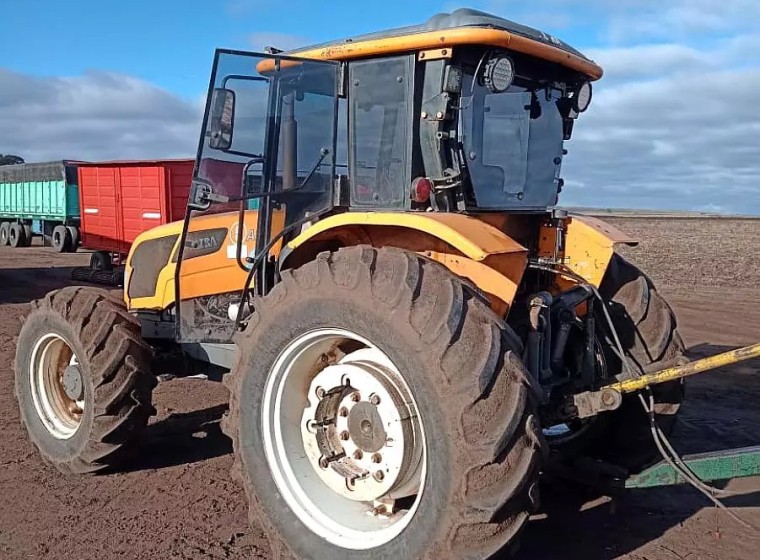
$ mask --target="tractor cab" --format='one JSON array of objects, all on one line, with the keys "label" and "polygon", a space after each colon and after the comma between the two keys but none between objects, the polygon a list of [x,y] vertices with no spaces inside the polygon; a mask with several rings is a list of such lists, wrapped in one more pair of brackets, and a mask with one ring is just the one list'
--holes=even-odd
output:
[{"label": "tractor cab", "polygon": [[288,242],[325,216],[347,211],[474,214],[492,212],[540,215],[556,204],[562,181],[560,174],[565,142],[571,138],[574,122],[591,102],[591,81],[601,77],[601,69],[570,46],[546,34],[497,17],[468,9],[433,17],[423,25],[356,37],[287,53],[272,49],[260,54],[220,50],[215,57],[188,214],[176,257],[179,269],[177,291],[180,335],[185,340],[228,341],[235,329],[229,318],[246,313],[239,294],[243,286],[262,296],[276,283],[277,261],[288,254]]}]

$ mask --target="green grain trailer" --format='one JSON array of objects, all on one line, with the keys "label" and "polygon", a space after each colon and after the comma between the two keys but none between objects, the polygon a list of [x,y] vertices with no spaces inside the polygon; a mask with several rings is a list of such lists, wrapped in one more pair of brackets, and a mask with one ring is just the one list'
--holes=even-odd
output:
[{"label": "green grain trailer", "polygon": [[42,236],[44,245],[51,245],[59,252],[75,252],[80,240],[79,232],[80,216],[76,163],[68,161],[56,161],[45,163],[31,163],[16,165],[0,166],[0,245],[8,244],[14,247],[30,246],[33,236]]}]

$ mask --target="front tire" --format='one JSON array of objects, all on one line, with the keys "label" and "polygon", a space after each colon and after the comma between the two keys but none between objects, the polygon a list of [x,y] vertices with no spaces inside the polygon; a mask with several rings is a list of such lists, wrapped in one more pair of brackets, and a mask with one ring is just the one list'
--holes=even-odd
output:
[{"label": "front tire", "polygon": [[[265,297],[258,300],[248,326],[238,341],[238,362],[227,382],[231,392],[230,412],[222,425],[236,446],[236,472],[249,496],[251,517],[264,525],[276,557],[350,559],[486,559],[512,543],[536,505],[538,472],[544,446],[516,336],[489,308],[487,303],[443,267],[414,254],[392,249],[355,247],[321,255],[301,268],[282,272],[282,281]],[[298,433],[305,424],[299,411],[313,409],[310,382],[351,358],[369,371],[398,372],[398,394],[405,386],[425,443],[417,494],[395,500],[399,511],[385,520],[370,514],[375,504],[343,498],[320,478],[317,461],[306,469],[302,462],[311,455],[308,435],[300,446],[281,443],[289,440],[300,444]],[[347,429],[346,446],[363,440]],[[323,392],[324,399],[347,389],[342,385]],[[290,384],[282,371],[301,372]],[[363,374],[351,374],[350,385],[359,384]],[[414,450],[403,444],[403,457],[414,456]],[[282,369],[289,356],[298,357],[294,365]],[[281,453],[267,442],[279,438]],[[309,346],[309,340],[322,338],[321,346]],[[288,469],[299,474],[286,481]],[[394,489],[379,499],[380,503],[394,494]],[[403,524],[383,533],[383,527]],[[354,409],[345,413],[351,422]]]},{"label": "front tire", "polygon": [[[611,318],[634,372],[648,373],[677,365],[684,359],[684,345],[678,330],[675,314],[649,278],[637,267],[618,254],[614,254],[600,288],[600,293],[609,306]],[[609,414],[602,435],[596,439],[591,453],[596,457],[624,467],[630,471],[639,471],[659,458],[659,454],[651,434],[649,417],[642,407],[637,394],[625,396],[621,408]],[[660,428],[666,435],[672,433],[684,395],[684,385],[681,379],[652,387],[655,404],[655,417]],[[609,354],[610,373],[620,381],[631,377],[611,350]]]},{"label": "front tire", "polygon": [[25,321],[18,338],[15,365],[15,387],[22,423],[44,459],[64,473],[89,473],[116,466],[129,456],[152,413],[151,396],[156,380],[150,373],[151,349],[140,339],[140,327],[119,302],[102,289],[71,287],[52,292],[43,299],[33,303],[33,310]]}]

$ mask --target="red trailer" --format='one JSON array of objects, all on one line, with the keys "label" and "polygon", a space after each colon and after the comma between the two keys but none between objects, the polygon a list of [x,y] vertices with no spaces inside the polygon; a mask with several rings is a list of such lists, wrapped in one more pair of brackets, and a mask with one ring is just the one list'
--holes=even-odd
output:
[{"label": "red trailer", "polygon": [[81,246],[94,250],[92,268],[110,268],[110,256],[119,260],[128,253],[130,247],[137,235],[158,225],[183,219],[193,172],[194,160],[139,160],[135,161],[115,161],[78,164],[78,177],[81,220]]}]

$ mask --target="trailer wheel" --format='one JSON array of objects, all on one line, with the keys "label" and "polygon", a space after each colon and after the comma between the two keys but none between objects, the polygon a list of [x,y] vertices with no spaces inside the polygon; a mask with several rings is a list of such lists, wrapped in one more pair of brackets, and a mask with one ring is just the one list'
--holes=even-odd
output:
[{"label": "trailer wheel", "polygon": [[282,281],[265,297],[258,300],[246,331],[238,337],[237,363],[227,380],[232,402],[222,425],[235,444],[236,456],[233,474],[241,479],[248,496],[251,516],[264,526],[276,557],[348,559],[485,559],[512,543],[537,503],[537,474],[545,444],[538,424],[517,337],[490,309],[487,303],[443,267],[414,254],[390,248],[354,247],[320,255],[297,270],[282,272]]},{"label": "trailer wheel", "polygon": [[44,459],[65,473],[89,473],[116,466],[129,455],[152,413],[151,394],[156,381],[150,372],[151,348],[141,339],[139,323],[124,309],[123,304],[101,289],[70,287],[49,293],[43,300],[36,301],[19,334],[15,362],[15,387],[23,425]]},{"label": "trailer wheel", "polygon": [[[684,344],[678,331],[676,317],[667,302],[657,291],[651,280],[638,268],[615,253],[600,288],[601,296],[608,302],[613,322],[624,348],[632,360],[634,368],[649,372],[678,364],[684,354]],[[660,457],[651,435],[649,418],[643,409],[637,395],[625,396],[621,408],[609,414],[601,437],[596,438],[592,453],[596,457],[625,467],[632,471],[638,471]],[[665,434],[669,434],[673,430],[678,412],[684,397],[684,383],[679,380],[656,386],[652,390],[655,401],[656,421]],[[618,358],[609,351],[608,362],[611,374],[621,380],[629,377]]]},{"label": "trailer wheel", "polygon": [[75,226],[66,226],[67,230],[68,230],[71,241],[68,251],[72,253],[76,252],[79,246],[80,240],[80,234],[79,229]]},{"label": "trailer wheel", "polygon": [[9,231],[9,243],[12,247],[16,248],[25,246],[25,234],[24,229],[22,225],[18,223],[11,223]]},{"label": "trailer wheel", "polygon": [[52,238],[52,244],[56,252],[62,253],[68,251],[71,244],[71,236],[66,226],[58,225],[53,229]]},{"label": "trailer wheel", "polygon": [[90,268],[94,270],[103,270],[108,271],[113,270],[113,263],[112,259],[111,254],[105,251],[96,251],[92,253],[90,261]]},{"label": "trailer wheel", "polygon": [[25,224],[21,227],[23,227],[24,233],[24,246],[27,247],[31,246],[33,241],[33,234],[31,226]]},{"label": "trailer wheel", "polygon": [[0,225],[0,246],[5,246],[9,244],[10,224],[7,222],[2,222]]}]

